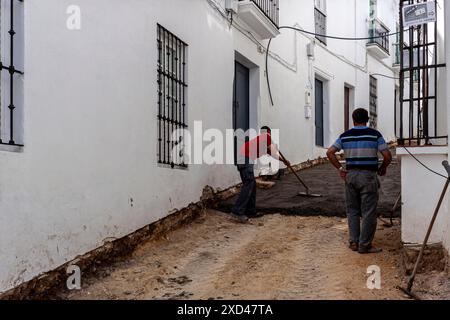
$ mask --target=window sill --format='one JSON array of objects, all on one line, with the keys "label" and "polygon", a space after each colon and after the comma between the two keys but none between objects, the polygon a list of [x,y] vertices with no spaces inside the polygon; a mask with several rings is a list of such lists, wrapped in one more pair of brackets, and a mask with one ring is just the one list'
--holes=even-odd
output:
[{"label": "window sill", "polygon": [[24,147],[22,146],[9,145],[5,144],[0,144],[0,152],[4,152],[19,153],[23,153],[23,151]]}]

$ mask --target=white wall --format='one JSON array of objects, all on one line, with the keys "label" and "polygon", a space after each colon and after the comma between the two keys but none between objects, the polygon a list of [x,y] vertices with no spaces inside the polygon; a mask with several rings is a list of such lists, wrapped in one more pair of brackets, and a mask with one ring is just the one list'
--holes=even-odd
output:
[{"label": "white wall", "polygon": [[[435,209],[445,184],[445,179],[431,173],[410,156],[405,150],[399,147],[397,154],[401,158],[402,168],[401,172],[402,180],[402,241],[407,244],[421,244],[423,241]],[[445,170],[442,165],[442,162],[447,159],[447,147],[429,147],[427,148],[408,148],[422,163],[443,175],[447,175]],[[430,238],[429,243],[442,243],[446,237],[448,231],[447,227],[448,215],[448,194],[444,201],[435,224]]]},{"label": "white wall", "polygon": [[[275,106],[270,106],[265,75],[265,55],[258,50],[258,42],[265,46],[267,41],[255,40],[246,33],[237,31],[205,0],[128,0],[75,0],[82,10],[82,31],[69,31],[66,27],[66,8],[75,2],[70,0],[25,1],[25,30],[24,149],[17,153],[0,151],[0,293],[102,245],[104,241],[124,236],[198,200],[205,185],[223,189],[240,182],[234,166],[190,166],[188,170],[171,170],[157,166],[157,96],[156,69],[157,57],[156,24],[159,23],[188,43],[188,118],[191,129],[195,120],[203,120],[203,128],[232,129],[232,104],[234,61],[237,52],[254,66],[252,73],[253,85],[252,126],[268,125],[281,130],[280,146],[290,161],[297,163],[323,155],[326,149],[314,147],[314,118],[304,119],[305,91],[316,73],[328,79],[328,106],[326,143],[330,144],[344,129],[344,85],[355,87],[355,105],[368,106],[369,71],[377,70],[390,71],[376,61],[366,57],[365,43],[330,41],[327,47],[316,45],[316,58],[310,65],[306,55],[306,45],[314,39],[285,29],[273,42],[270,69]],[[356,0],[328,1],[329,33],[339,35],[367,35],[368,5]],[[282,0],[281,5],[281,25],[299,25],[307,30],[314,30],[314,1]],[[393,93],[383,89],[379,96],[380,121],[387,137],[393,136],[384,110],[393,110]],[[354,12],[357,21],[346,24],[341,17]],[[380,79],[380,90],[391,85]],[[223,8],[224,0],[215,0]],[[358,72],[354,64],[362,65]]]},{"label": "white wall", "polygon": [[192,166],[186,171],[165,169],[157,167],[156,148],[156,112],[157,108],[156,67],[157,58],[156,25],[159,22],[189,44],[189,124],[198,119],[204,120],[204,127],[230,128],[232,118],[231,107],[234,52],[232,32],[228,31],[227,23],[218,17],[205,1],[163,0],[145,1],[99,0],[94,2],[87,0],[76,1],[82,9],[82,31],[69,31],[66,27],[66,8],[74,1],[64,0],[48,0],[36,2],[29,1],[25,3],[26,31],[25,71],[25,147],[22,153],[0,152],[0,292],[102,245],[105,239],[122,237],[191,203],[199,200],[203,187],[207,185],[217,188],[225,188],[240,181],[233,166]]}]

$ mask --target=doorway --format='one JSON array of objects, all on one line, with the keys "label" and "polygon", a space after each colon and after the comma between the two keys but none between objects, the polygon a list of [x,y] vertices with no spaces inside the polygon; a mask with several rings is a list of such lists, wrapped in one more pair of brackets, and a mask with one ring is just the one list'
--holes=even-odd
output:
[{"label": "doorway", "polygon": [[315,122],[316,132],[315,134],[316,146],[324,147],[324,82],[318,79],[315,79]]},{"label": "doorway", "polygon": [[[233,96],[233,127],[234,131],[247,132],[250,127],[250,69],[236,61],[235,64],[235,74]],[[245,143],[246,137],[238,134],[235,137],[234,149],[235,151],[235,163],[238,163],[238,147]]]},{"label": "doorway", "polygon": [[344,98],[344,131],[348,131],[350,128],[350,89],[349,87],[345,87]]}]

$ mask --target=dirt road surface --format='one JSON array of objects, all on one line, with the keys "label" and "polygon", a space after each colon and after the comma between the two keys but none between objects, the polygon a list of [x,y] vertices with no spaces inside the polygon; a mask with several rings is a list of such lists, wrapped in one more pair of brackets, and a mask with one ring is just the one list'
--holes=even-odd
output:
[{"label": "dirt road surface", "polygon": [[[130,259],[102,269],[93,277],[82,280],[82,290],[74,292],[61,292],[57,298],[68,299],[274,299],[406,299],[395,287],[403,282],[400,270],[400,227],[386,229],[380,226],[375,244],[384,248],[384,252],[377,255],[361,255],[347,249],[347,227],[345,219],[336,217],[305,217],[274,214],[253,220],[247,225],[238,224],[225,214],[210,210],[193,223],[168,234],[165,239],[146,243],[136,250]],[[367,285],[367,268],[375,264],[381,268],[381,290],[368,290]]]}]

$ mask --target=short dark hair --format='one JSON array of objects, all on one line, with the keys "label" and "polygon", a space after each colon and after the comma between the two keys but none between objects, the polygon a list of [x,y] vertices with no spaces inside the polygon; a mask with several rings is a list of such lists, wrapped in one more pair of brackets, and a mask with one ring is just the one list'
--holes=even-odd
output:
[{"label": "short dark hair", "polygon": [[261,126],[261,131],[264,130],[265,130],[269,133],[271,133],[271,128],[267,126],[263,126],[262,128]]},{"label": "short dark hair", "polygon": [[369,114],[367,110],[362,108],[359,108],[354,111],[352,116],[354,123],[362,124],[363,123],[368,123],[369,121]]}]

